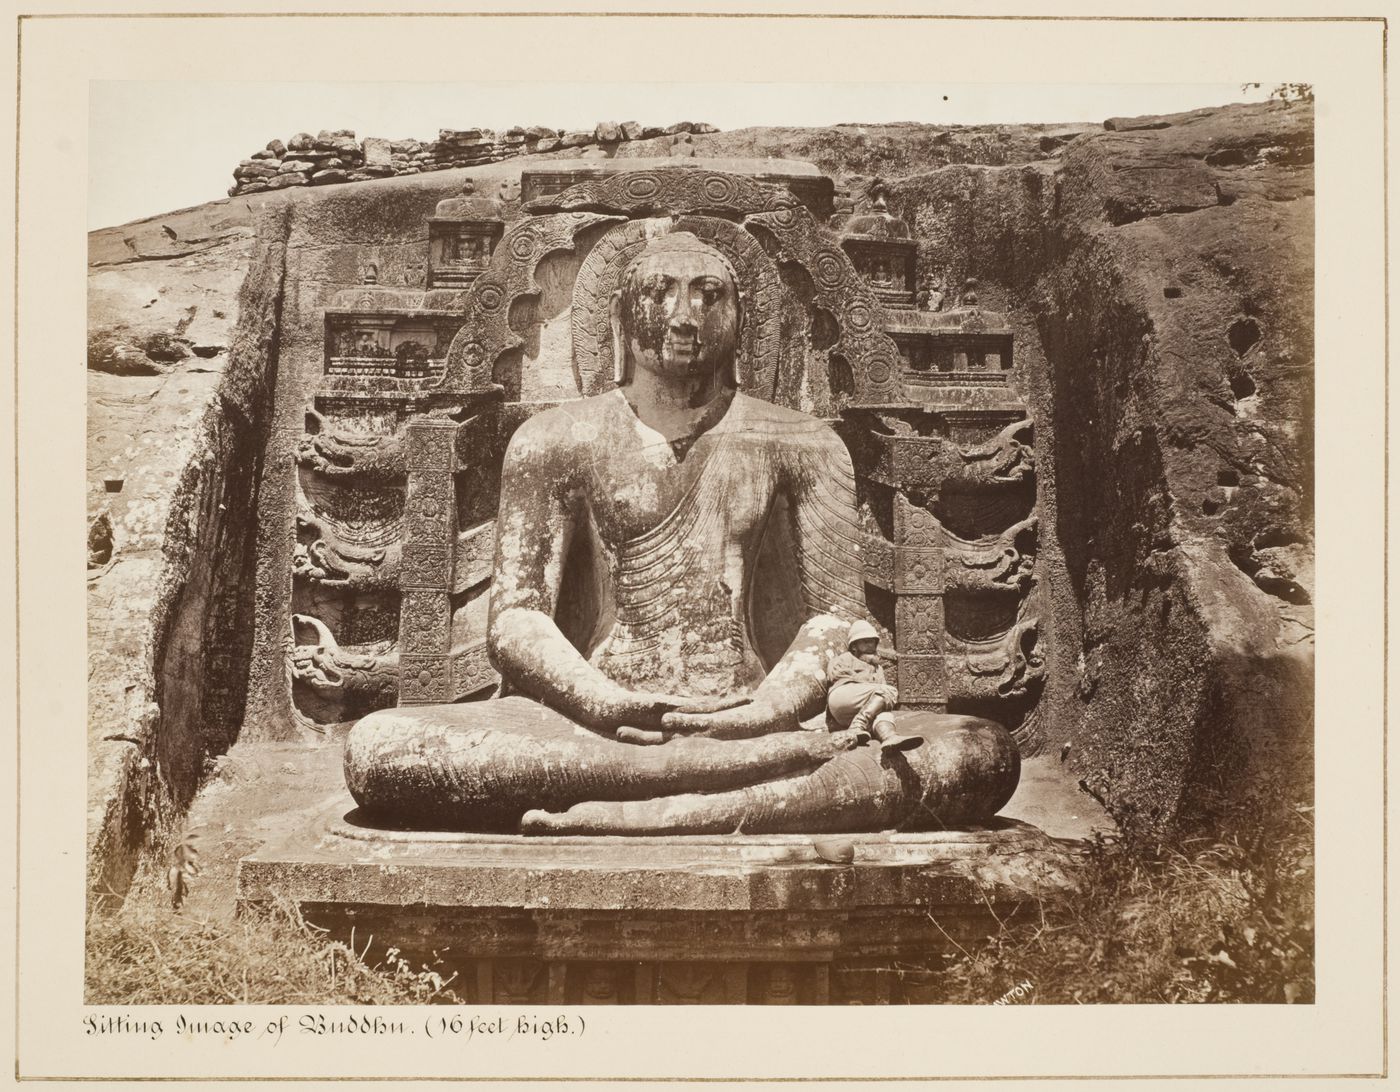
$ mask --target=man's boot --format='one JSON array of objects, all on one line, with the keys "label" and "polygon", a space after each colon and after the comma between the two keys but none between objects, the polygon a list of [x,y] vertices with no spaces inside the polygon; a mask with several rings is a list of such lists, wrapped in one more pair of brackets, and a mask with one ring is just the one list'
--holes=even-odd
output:
[{"label": "man's boot", "polygon": [[886,712],[875,717],[870,727],[871,733],[880,743],[881,748],[887,750],[908,750],[920,745],[923,741],[922,736],[903,734],[896,730],[893,715]]},{"label": "man's boot", "polygon": [[887,709],[884,695],[877,693],[871,695],[853,717],[850,723],[849,727],[859,733],[870,734],[872,720]]}]

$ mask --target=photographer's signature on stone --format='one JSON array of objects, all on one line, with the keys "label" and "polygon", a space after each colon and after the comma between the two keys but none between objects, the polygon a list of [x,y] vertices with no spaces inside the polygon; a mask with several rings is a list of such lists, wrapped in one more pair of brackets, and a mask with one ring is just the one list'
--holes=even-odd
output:
[{"label": "photographer's signature on stone", "polygon": [[1025,979],[1006,992],[993,1002],[994,1005],[1004,1005],[1019,1004],[1026,1000],[1034,993],[1035,987],[1033,983]]}]

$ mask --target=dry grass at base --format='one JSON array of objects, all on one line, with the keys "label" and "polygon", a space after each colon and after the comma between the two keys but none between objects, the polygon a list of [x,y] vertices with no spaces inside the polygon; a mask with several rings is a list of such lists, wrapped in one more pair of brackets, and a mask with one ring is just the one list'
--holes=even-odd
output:
[{"label": "dry grass at base", "polygon": [[88,921],[85,972],[87,1004],[390,1004],[461,1003],[448,980],[430,967],[412,968],[396,949],[376,948],[372,936],[348,944],[328,939],[326,932],[306,922],[294,906],[280,906],[261,912],[247,912],[229,922],[196,920],[164,906],[130,898],[118,913],[93,915]]},{"label": "dry grass at base", "polygon": [[1000,931],[984,945],[953,955],[942,969],[945,1003],[1181,1003],[1186,1002],[1311,1003],[1314,999],[1314,860],[1310,803],[1283,795],[1237,818],[1232,832],[1210,837],[1183,837],[1174,842],[1099,839],[1090,845],[1076,891],[1050,907],[1026,907],[1002,923]]}]

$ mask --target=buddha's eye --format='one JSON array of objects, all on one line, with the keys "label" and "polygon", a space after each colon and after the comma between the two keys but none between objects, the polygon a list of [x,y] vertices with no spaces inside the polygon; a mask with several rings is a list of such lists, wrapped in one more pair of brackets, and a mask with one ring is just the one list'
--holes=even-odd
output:
[{"label": "buddha's eye", "polygon": [[708,305],[713,304],[723,296],[724,286],[721,281],[711,278],[707,278],[698,282],[695,286],[701,299]]},{"label": "buddha's eye", "polygon": [[670,282],[664,278],[654,277],[643,282],[640,288],[641,293],[646,299],[656,302],[664,301],[670,288]]}]

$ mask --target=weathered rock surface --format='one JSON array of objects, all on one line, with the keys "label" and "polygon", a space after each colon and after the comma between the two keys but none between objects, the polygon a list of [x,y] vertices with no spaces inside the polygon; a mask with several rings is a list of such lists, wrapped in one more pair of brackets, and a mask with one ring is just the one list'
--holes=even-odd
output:
[{"label": "weathered rock surface", "polygon": [[89,344],[88,365],[91,370],[106,372],[116,375],[162,375],[168,368],[138,347],[123,343],[98,342]]},{"label": "weathered rock surface", "polygon": [[594,132],[594,138],[599,143],[615,143],[625,138],[623,128],[618,122],[598,122]]},{"label": "weathered rock surface", "polygon": [[1065,141],[1099,130],[1099,126],[1083,124],[1037,125],[939,126],[909,123],[873,125],[838,125],[826,128],[757,128],[715,132],[709,126],[691,126],[697,157],[752,156],[778,156],[809,161],[837,180],[838,189],[854,192],[862,182],[877,176],[893,179],[954,164],[997,166],[1033,163],[1053,159]]},{"label": "weathered rock surface", "polygon": [[1073,763],[1091,790],[1124,821],[1152,826],[1250,791],[1279,768],[1310,761],[1312,693],[1312,112],[1307,105],[1268,104],[1114,122],[1067,145],[1058,164],[993,169],[957,165],[905,179],[896,186],[897,203],[916,227],[926,273],[953,285],[975,276],[984,304],[1035,318],[1020,361],[1037,422],[1037,447],[1053,470],[1041,481],[1042,531],[1051,602],[1049,680],[1041,717],[1056,741],[1072,742]]},{"label": "weathered rock surface", "polygon": [[90,371],[88,384],[89,644],[89,891],[98,898],[125,892],[141,852],[158,842],[194,795],[206,757],[231,745],[240,715],[247,656],[238,635],[246,624],[237,590],[243,581],[259,430],[265,351],[276,321],[267,306],[280,282],[281,249],[256,240],[255,211],[243,200],[217,203],[90,235],[89,340],[117,337],[149,346],[192,348],[175,363],[156,366],[155,374],[115,374],[104,368]]},{"label": "weathered rock surface", "polygon": [[389,141],[377,138],[367,138],[363,143],[364,161],[366,167],[377,166],[390,166],[392,162],[392,147]]}]

